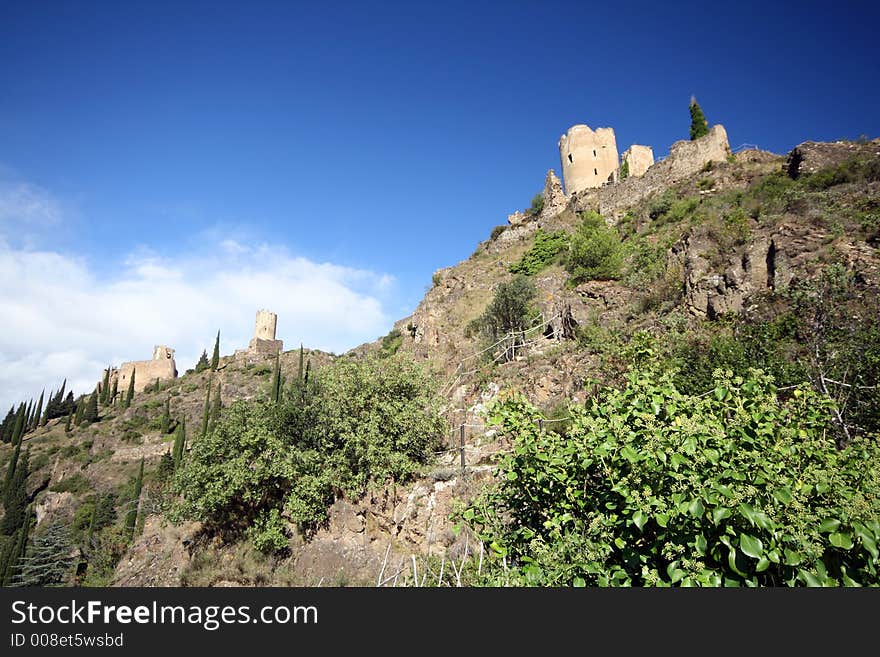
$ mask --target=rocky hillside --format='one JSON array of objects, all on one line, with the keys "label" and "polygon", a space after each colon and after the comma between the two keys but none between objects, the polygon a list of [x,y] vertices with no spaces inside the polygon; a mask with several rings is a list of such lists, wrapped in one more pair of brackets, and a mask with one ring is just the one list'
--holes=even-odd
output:
[{"label": "rocky hillside", "polygon": [[[509,447],[487,430],[484,409],[493,398],[519,390],[543,410],[548,421],[565,417],[567,404],[584,402],[600,385],[619,381],[635,350],[643,348],[686,363],[692,385],[699,385],[699,358],[733,358],[717,346],[792,312],[796,292],[834,265],[853,274],[848,307],[875,313],[880,277],[880,139],[870,142],[804,143],[785,156],[750,149],[704,163],[687,173],[668,164],[640,179],[627,179],[598,191],[566,198],[555,176],[549,172],[541,201],[497,227],[467,260],[434,273],[433,286],[413,314],[398,321],[389,335],[352,351],[350,355],[403,352],[428,365],[438,378],[449,426],[448,447],[411,482],[378,489],[360,500],[338,500],[330,510],[329,521],[307,538],[295,532],[285,555],[266,558],[244,543],[231,544],[202,532],[198,522],[172,526],[160,514],[146,515],[141,532],[106,578],[117,585],[332,585],[412,582],[413,571],[471,555],[482,548],[467,531],[459,531],[449,516],[492,480],[494,462]],[[253,398],[270,384],[272,361],[247,362],[224,358],[219,372],[186,375],[157,391],[138,395],[130,409],[104,408],[102,421],[66,434],[63,419],[27,435],[32,473],[27,484],[40,524],[60,517],[73,524],[85,522],[82,506],[111,491],[122,499],[143,457],[147,495],[161,496],[159,465],[174,436],[158,433],[159,415],[168,396],[175,419],[185,417],[192,437],[200,428],[208,379],[222,383],[223,402]],[[493,341],[478,326],[501,285],[514,279],[519,271],[535,286],[528,329]],[[565,253],[596,211],[601,212],[619,258],[615,272],[589,280],[574,275]],[[781,362],[797,365],[804,339],[794,337],[779,348]],[[285,352],[281,363],[291,377],[297,365],[298,352]],[[458,442],[464,425],[466,470],[460,471]],[[330,355],[310,352],[315,368],[334,360]],[[11,448],[2,446],[0,464],[8,460]],[[858,320],[876,324],[876,315]]]}]

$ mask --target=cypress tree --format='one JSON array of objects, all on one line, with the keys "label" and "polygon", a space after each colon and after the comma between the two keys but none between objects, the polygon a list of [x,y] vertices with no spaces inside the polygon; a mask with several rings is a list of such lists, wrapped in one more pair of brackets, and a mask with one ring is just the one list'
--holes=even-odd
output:
[{"label": "cypress tree", "polygon": [[32,509],[29,504],[25,512],[24,520],[18,532],[18,539],[8,559],[1,579],[0,585],[5,586],[11,586],[18,573],[19,565],[26,553],[28,536],[30,528],[32,513]]},{"label": "cypress tree", "polygon": [[133,368],[127,392],[125,397],[124,404],[124,408],[129,408],[132,400],[134,396],[134,389],[136,374],[136,370]]},{"label": "cypress tree", "polygon": [[31,421],[32,423],[33,400],[31,399],[28,403],[25,415],[25,417],[22,434],[28,433],[30,429]]},{"label": "cypress tree", "polygon": [[75,405],[75,410],[74,423],[77,427],[82,423],[84,414],[85,406],[87,405],[87,401],[82,395],[77,401]]},{"label": "cypress tree", "polygon": [[218,382],[217,390],[212,402],[208,430],[209,433],[213,431],[219,421],[222,407],[221,392],[221,382]]},{"label": "cypress tree", "polygon": [[44,389],[39,398],[38,403],[34,410],[33,416],[31,420],[31,424],[29,426],[29,431],[33,431],[38,427],[42,417],[42,413],[44,398]]},{"label": "cypress tree", "polygon": [[23,519],[25,515],[27,504],[27,480],[29,473],[29,448],[16,464],[11,482],[5,492],[4,499],[5,513],[0,528],[2,534],[11,535],[22,526]]},{"label": "cypress tree", "polygon": [[195,372],[199,373],[209,368],[210,367],[207,356],[206,350],[203,351],[195,366]]},{"label": "cypress tree", "polygon": [[118,376],[113,379],[111,392],[110,397],[110,402],[113,403],[117,400],[118,394]]},{"label": "cypress tree", "polygon": [[174,470],[177,471],[182,464],[185,447],[186,439],[185,416],[178,424],[176,431],[174,444],[173,447],[173,454]]},{"label": "cypress tree", "polygon": [[144,459],[142,457],[137,477],[135,481],[134,489],[132,498],[130,502],[130,507],[126,515],[125,522],[125,534],[127,542],[131,542],[134,536],[137,520],[139,505],[143,482]]},{"label": "cypress tree", "polygon": [[701,108],[694,97],[692,95],[689,108],[691,120],[690,129],[690,139],[694,140],[708,134],[708,123],[704,114]]},{"label": "cypress tree", "polygon": [[2,425],[0,425],[0,442],[7,443],[11,442],[12,433],[14,429],[16,418],[14,404],[10,409],[3,421]]},{"label": "cypress tree", "polygon": [[101,387],[99,403],[103,406],[106,406],[110,401],[110,369],[111,367],[108,363],[108,367],[105,369]]},{"label": "cypress tree", "polygon": [[49,418],[48,416],[49,408],[54,397],[54,392],[50,392],[50,396],[47,400],[46,406],[42,413],[38,419],[38,426],[45,426],[47,423]]},{"label": "cypress tree", "polygon": [[201,430],[201,436],[203,437],[207,435],[211,408],[210,404],[211,392],[211,383],[209,379],[203,413],[203,418]]},{"label": "cypress tree", "polygon": [[219,365],[219,359],[220,355],[219,350],[219,343],[220,331],[218,330],[215,342],[212,356],[211,360],[210,367],[212,371],[216,371]]},{"label": "cypress tree", "polygon": [[0,491],[4,500],[6,499],[7,494],[11,489],[13,478],[17,467],[20,454],[21,441],[17,441],[14,445],[13,453],[7,465],[7,469],[4,479],[3,487]]},{"label": "cypress tree", "polygon": [[71,431],[71,427],[73,415],[72,411],[67,415],[65,427],[65,432],[68,433]]},{"label": "cypress tree", "polygon": [[63,410],[66,413],[72,413],[75,409],[75,403],[74,398],[73,391],[69,391],[65,399],[62,411]]},{"label": "cypress tree", "polygon": [[168,435],[170,428],[170,397],[166,399],[163,414],[161,420],[160,430],[163,435]]},{"label": "cypress tree", "polygon": [[85,406],[83,413],[83,421],[87,423],[92,423],[97,421],[99,416],[98,413],[98,392],[96,389],[89,398]]}]

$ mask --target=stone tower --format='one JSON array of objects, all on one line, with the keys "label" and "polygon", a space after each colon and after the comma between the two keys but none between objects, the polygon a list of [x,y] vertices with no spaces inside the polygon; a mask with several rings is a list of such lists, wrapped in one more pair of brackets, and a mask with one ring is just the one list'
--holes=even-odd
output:
[{"label": "stone tower", "polygon": [[629,176],[636,177],[640,177],[654,164],[653,149],[649,146],[633,144],[622,154],[622,162],[628,162],[629,170]]},{"label": "stone tower", "polygon": [[271,312],[267,310],[257,310],[254,337],[265,340],[275,340],[277,321],[277,314]]},{"label": "stone tower", "polygon": [[276,333],[277,315],[267,310],[258,310],[256,317],[254,336],[249,344],[249,350],[255,353],[267,355],[273,355],[283,351],[283,341],[275,339]]},{"label": "stone tower", "polygon": [[619,161],[615,135],[613,128],[598,128],[594,131],[586,125],[575,125],[570,128],[565,135],[561,136],[558,144],[561,161],[564,186],[566,195],[586,189],[599,187],[606,182],[613,182],[617,181]]}]

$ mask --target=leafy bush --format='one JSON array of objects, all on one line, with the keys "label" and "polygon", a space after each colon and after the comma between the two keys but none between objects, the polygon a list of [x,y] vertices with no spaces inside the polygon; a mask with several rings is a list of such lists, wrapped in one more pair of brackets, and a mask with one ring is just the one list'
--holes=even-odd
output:
[{"label": "leafy bush", "polygon": [[87,478],[83,475],[76,472],[67,476],[60,481],[52,485],[49,490],[57,493],[68,492],[75,494],[81,493],[91,489],[91,484]]},{"label": "leafy bush", "polygon": [[517,263],[510,265],[509,269],[510,273],[519,274],[534,275],[553,263],[561,252],[568,246],[569,237],[565,231],[547,232],[540,228],[535,231],[534,241],[531,247]]},{"label": "leafy bush", "polygon": [[403,336],[400,330],[394,329],[382,338],[380,355],[386,357],[395,354],[403,343]]},{"label": "leafy bush", "polygon": [[600,216],[595,213],[588,213],[575,233],[571,238],[565,264],[574,284],[589,280],[607,280],[620,278],[623,261],[623,251],[619,234],[613,227],[607,226]]},{"label": "leafy bush", "polygon": [[172,519],[200,519],[212,531],[233,536],[248,533],[256,546],[269,551],[279,548],[283,534],[282,517],[308,530],[322,523],[333,500],[342,495],[355,499],[364,494],[370,484],[405,480],[427,461],[446,425],[439,414],[434,382],[424,369],[400,353],[384,359],[342,359],[321,370],[304,384],[294,383],[280,403],[237,401],[225,409],[218,426],[204,437],[195,439],[184,465],[177,471],[172,488],[181,496],[171,513]]},{"label": "leafy bush", "polygon": [[499,284],[492,300],[484,313],[468,325],[468,335],[482,332],[488,340],[495,341],[509,333],[522,332],[531,324],[535,314],[531,304],[537,293],[537,289],[532,281],[523,274],[519,274],[510,281]]},{"label": "leafy bush", "polygon": [[545,200],[543,194],[544,193],[537,193],[532,199],[530,207],[528,213],[534,216],[539,214],[543,209]]},{"label": "leafy bush", "polygon": [[686,395],[678,391],[670,375],[644,370],[630,372],[626,385],[594,397],[584,406],[574,406],[566,437],[537,427],[538,410],[518,396],[495,405],[490,421],[513,440],[513,451],[499,463],[499,484],[463,513],[496,556],[505,556],[513,569],[513,583],[540,585],[685,586],[880,585],[880,521],[880,448],[876,440],[857,440],[841,451],[826,435],[833,403],[804,385],[780,395],[770,377],[755,369],[740,378],[718,370],[710,395]]},{"label": "leafy bush", "polygon": [[494,241],[507,229],[508,225],[496,225],[492,230],[490,236],[490,241]]}]

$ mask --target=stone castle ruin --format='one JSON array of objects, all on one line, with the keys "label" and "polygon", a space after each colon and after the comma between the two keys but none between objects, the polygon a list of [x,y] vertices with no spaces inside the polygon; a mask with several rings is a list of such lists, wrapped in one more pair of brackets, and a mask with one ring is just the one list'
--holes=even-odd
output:
[{"label": "stone castle ruin", "polygon": [[276,340],[277,314],[262,309],[257,311],[255,325],[254,336],[249,343],[248,349],[235,351],[235,357],[248,356],[271,356],[283,352],[283,340]]},{"label": "stone castle ruin", "polygon": [[565,191],[567,195],[587,189],[599,187],[619,181],[621,162],[628,162],[629,176],[641,176],[654,163],[653,152],[651,146],[633,145],[624,152],[622,160],[618,155],[615,133],[612,128],[598,128],[594,131],[588,125],[580,124],[571,127],[565,135],[561,136],[558,143]]},{"label": "stone castle ruin", "polygon": [[[175,350],[164,345],[158,345],[154,347],[152,360],[124,362],[117,368],[111,367],[109,371],[109,379],[111,390],[115,382],[118,393],[124,394],[130,384],[132,376],[134,377],[134,392],[141,392],[148,386],[154,384],[158,380],[167,380],[176,378],[178,374],[174,357]],[[104,370],[102,377],[106,374],[108,370]]]}]

